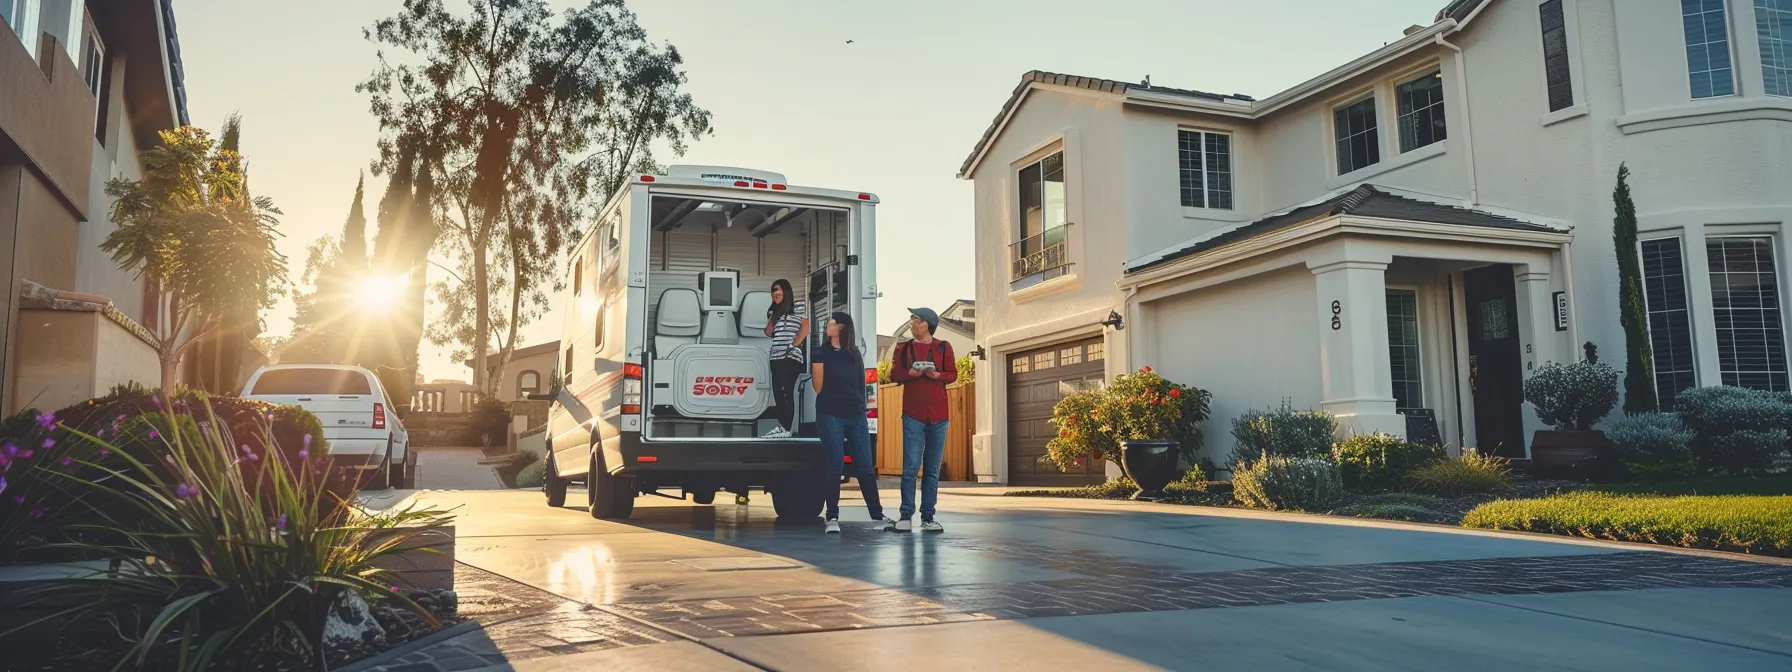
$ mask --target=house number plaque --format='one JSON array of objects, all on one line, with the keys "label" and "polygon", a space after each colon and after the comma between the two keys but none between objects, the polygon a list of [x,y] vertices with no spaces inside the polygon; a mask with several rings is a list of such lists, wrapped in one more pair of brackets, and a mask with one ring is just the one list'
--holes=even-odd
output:
[{"label": "house number plaque", "polygon": [[1342,312],[1341,302],[1334,300],[1331,304],[1331,329],[1336,331],[1341,329],[1341,310]]}]

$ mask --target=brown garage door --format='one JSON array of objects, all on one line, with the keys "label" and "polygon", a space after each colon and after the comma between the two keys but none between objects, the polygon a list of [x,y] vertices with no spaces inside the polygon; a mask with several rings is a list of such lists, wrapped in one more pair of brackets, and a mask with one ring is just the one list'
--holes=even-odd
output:
[{"label": "brown garage door", "polygon": [[1050,421],[1056,401],[1085,387],[1101,385],[1104,378],[1105,346],[1101,337],[1088,340],[1069,342],[1009,355],[1006,362],[1008,369],[1008,440],[1010,484],[1060,486],[1100,483],[1105,480],[1104,466],[1098,461],[1086,461],[1082,468],[1063,473],[1052,463],[1041,463],[1040,459],[1046,454],[1046,444],[1056,433]]}]

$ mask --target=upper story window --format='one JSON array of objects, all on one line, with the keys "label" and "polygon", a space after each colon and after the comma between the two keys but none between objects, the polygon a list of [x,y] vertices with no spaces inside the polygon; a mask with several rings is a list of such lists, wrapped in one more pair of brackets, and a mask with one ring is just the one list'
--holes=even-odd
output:
[{"label": "upper story window", "polygon": [[1768,95],[1792,97],[1792,0],[1754,0],[1757,33],[1759,37],[1765,90]]},{"label": "upper story window", "polygon": [[1380,157],[1379,139],[1374,98],[1372,97],[1334,109],[1334,133],[1336,140],[1337,167],[1339,176],[1379,163]]},{"label": "upper story window", "polygon": [[1230,162],[1230,135],[1222,133],[1179,130],[1179,156],[1181,203],[1183,207],[1229,209],[1233,207],[1232,173]]},{"label": "upper story window", "polygon": [[1065,180],[1064,151],[1057,151],[1021,168],[1018,173],[1020,212],[1016,241],[1011,245],[1012,281],[1014,289],[1067,274],[1069,263],[1066,246],[1067,210]]},{"label": "upper story window", "polygon": [[1574,105],[1568,45],[1568,38],[1562,0],[1548,0],[1539,5],[1545,72],[1549,109],[1553,113]]},{"label": "upper story window", "polygon": [[86,39],[86,62],[85,83],[95,97],[95,137],[104,147],[107,139],[105,134],[109,113],[109,90],[110,74],[104,45],[96,32],[88,31]]},{"label": "upper story window", "polygon": [[581,254],[574,259],[574,265],[573,292],[574,296],[579,296],[582,292],[583,283],[582,283],[584,260],[584,255]]},{"label": "upper story window", "polygon": [[1413,80],[1396,86],[1397,121],[1401,151],[1406,152],[1445,140],[1447,136],[1445,109],[1441,73],[1433,71]]},{"label": "upper story window", "polygon": [[541,392],[541,377],[538,372],[531,370],[526,370],[519,373],[518,390],[518,396],[521,397],[532,394],[537,394]]},{"label": "upper story window", "polygon": [[1725,4],[1725,0],[1681,0],[1691,97],[1697,99],[1733,95],[1735,89]]}]

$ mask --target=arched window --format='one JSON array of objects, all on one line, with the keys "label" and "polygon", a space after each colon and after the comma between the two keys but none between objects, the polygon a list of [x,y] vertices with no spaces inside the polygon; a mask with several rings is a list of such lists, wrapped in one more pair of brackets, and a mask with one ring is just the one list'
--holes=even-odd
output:
[{"label": "arched window", "polygon": [[539,394],[541,391],[541,378],[538,372],[531,370],[521,371],[518,379],[519,397],[531,394]]}]

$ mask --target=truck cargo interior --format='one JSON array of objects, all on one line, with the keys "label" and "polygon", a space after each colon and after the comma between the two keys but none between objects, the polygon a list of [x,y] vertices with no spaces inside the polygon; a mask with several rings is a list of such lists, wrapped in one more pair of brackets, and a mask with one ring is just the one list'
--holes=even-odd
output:
[{"label": "truck cargo interior", "polygon": [[[754,440],[777,425],[769,362],[771,342],[765,331],[773,281],[785,278],[806,306],[812,323],[805,349],[821,342],[829,316],[836,311],[855,313],[855,303],[848,300],[847,268],[851,215],[847,210],[763,202],[711,200],[657,195],[651,203],[652,236],[647,284],[650,361],[646,437]],[[797,437],[814,437],[814,397],[806,373],[798,384]]]}]

